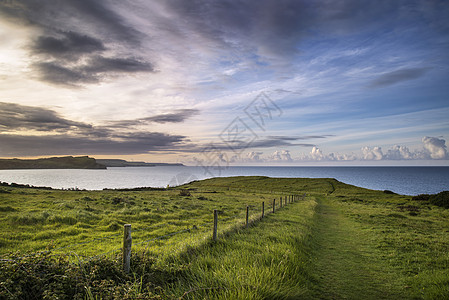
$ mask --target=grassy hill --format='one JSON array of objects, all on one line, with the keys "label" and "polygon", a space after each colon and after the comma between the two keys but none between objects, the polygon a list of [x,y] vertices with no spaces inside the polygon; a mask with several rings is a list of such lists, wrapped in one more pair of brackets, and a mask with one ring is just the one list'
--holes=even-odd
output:
[{"label": "grassy hill", "polygon": [[97,163],[95,159],[87,156],[77,157],[68,156],[64,157],[54,157],[50,158],[30,159],[0,159],[0,169],[107,169],[104,165]]},{"label": "grassy hill", "polygon": [[[388,192],[368,190],[344,184],[333,179],[273,178],[262,177],[231,177],[196,181],[178,188],[122,191],[69,191],[0,187],[0,254],[0,298],[17,299],[33,297],[55,299],[330,299],[444,299],[449,297],[449,211],[423,198],[398,195]],[[123,224],[132,224],[133,244],[130,274],[123,273],[121,263],[121,247],[123,236]],[[213,209],[219,212],[218,241],[211,241]],[[305,193],[306,197],[279,208],[280,197]],[[250,227],[244,226],[247,205],[250,213]],[[265,205],[266,217],[260,220],[262,201]],[[268,214],[272,209],[272,200],[276,198],[276,212]]]}]

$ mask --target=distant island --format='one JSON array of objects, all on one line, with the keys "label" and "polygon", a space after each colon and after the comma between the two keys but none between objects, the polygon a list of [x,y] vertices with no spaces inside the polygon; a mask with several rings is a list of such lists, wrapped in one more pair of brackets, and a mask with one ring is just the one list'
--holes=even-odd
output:
[{"label": "distant island", "polygon": [[87,156],[76,157],[68,156],[63,157],[57,157],[34,159],[0,159],[0,169],[64,169],[106,169],[106,166],[98,163],[95,159]]},{"label": "distant island", "polygon": [[0,170],[17,169],[107,169],[107,167],[144,167],[167,166],[183,166],[183,164],[177,163],[157,163],[135,162],[131,162],[120,159],[97,159],[87,156],[74,157],[72,156],[66,156],[64,157],[57,157],[33,159],[0,159]]},{"label": "distant island", "polygon": [[145,167],[166,166],[183,166],[183,164],[179,163],[151,163],[136,161],[138,162],[132,162],[121,159],[96,159],[97,162],[107,167]]}]

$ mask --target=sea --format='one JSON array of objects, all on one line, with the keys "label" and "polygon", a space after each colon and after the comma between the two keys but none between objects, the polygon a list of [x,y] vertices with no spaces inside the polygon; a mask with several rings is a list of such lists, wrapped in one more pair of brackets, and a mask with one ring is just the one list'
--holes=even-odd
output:
[{"label": "sea", "polygon": [[352,167],[347,166],[319,167],[306,166],[302,167],[280,167],[272,166],[268,167],[256,166],[246,167],[236,166],[224,168],[180,166],[157,166],[153,167],[110,167],[104,170],[68,169],[8,170],[0,170],[0,181],[10,183],[25,184],[50,187],[60,189],[79,189],[94,190],[144,187],[158,187],[177,186],[191,181],[215,177],[244,176],[264,176],[282,178],[334,178],[344,183],[375,190],[389,190],[399,194],[409,195],[432,194],[447,190],[449,190],[449,167],[445,166],[421,167],[364,167],[360,166]]}]

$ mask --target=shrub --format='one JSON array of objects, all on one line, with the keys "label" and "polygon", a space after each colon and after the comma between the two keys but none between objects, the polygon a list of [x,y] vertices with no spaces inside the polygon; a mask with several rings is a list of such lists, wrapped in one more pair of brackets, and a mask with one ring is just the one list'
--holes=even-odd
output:
[{"label": "shrub", "polygon": [[421,195],[414,196],[413,195],[412,200],[423,201],[428,201],[430,197],[430,195],[428,194],[419,194]]},{"label": "shrub", "polygon": [[180,191],[179,195],[182,196],[191,196],[190,192],[187,190],[184,189]]},{"label": "shrub", "polygon": [[442,207],[447,208],[449,208],[449,191],[444,191],[434,195],[431,195],[429,199],[432,204]]}]

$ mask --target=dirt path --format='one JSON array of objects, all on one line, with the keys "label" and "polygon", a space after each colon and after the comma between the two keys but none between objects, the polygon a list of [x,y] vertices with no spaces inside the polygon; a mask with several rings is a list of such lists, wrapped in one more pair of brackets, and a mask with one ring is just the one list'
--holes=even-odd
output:
[{"label": "dirt path", "polygon": [[318,299],[398,299],[402,298],[401,294],[391,272],[386,271],[384,263],[380,261],[374,246],[363,229],[357,226],[355,222],[344,216],[336,206],[324,198],[318,199],[316,230],[314,234],[316,245],[313,260],[313,272],[316,276],[316,285],[312,290],[311,297]]}]

